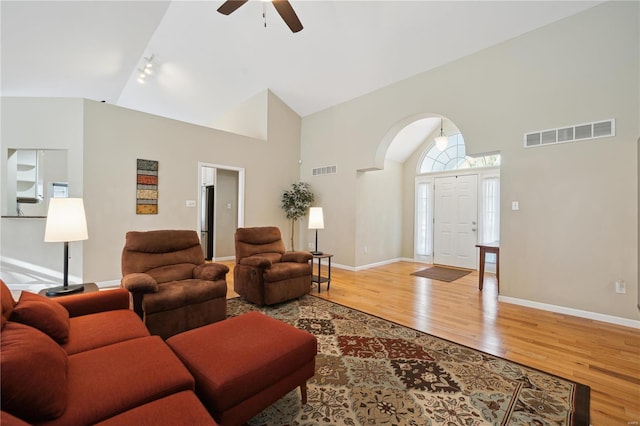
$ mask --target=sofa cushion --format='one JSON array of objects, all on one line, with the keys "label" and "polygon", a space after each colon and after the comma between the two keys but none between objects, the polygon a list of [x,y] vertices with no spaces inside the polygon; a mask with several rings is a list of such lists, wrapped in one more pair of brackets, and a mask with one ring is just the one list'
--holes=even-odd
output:
[{"label": "sofa cushion", "polygon": [[159,284],[175,281],[185,280],[194,278],[193,273],[197,265],[190,263],[182,263],[178,264],[170,264],[151,269],[145,272],[150,276]]},{"label": "sofa cushion", "polygon": [[10,320],[31,326],[36,328],[43,332],[59,343],[63,343],[68,340],[69,332],[69,312],[61,305],[53,300],[41,295],[23,291],[18,302],[14,308]]},{"label": "sofa cushion", "polygon": [[2,372],[1,389],[1,399],[2,409],[18,417],[30,422],[52,419],[62,415],[67,405],[67,356],[63,349],[47,335],[32,327],[22,324],[8,321],[2,331],[0,347],[0,368]]},{"label": "sofa cushion", "polygon": [[147,426],[170,425],[188,425],[193,426],[216,425],[216,423],[193,392],[189,391],[183,391],[148,403],[130,410],[97,424],[99,426],[117,426],[126,425]]},{"label": "sofa cushion", "polygon": [[310,286],[311,280],[311,265],[307,263],[298,263],[288,262],[286,263],[276,263],[272,265],[272,267],[264,271],[263,276],[265,282],[275,282],[298,277],[308,277]]},{"label": "sofa cushion", "polygon": [[226,297],[227,287],[225,281],[221,280],[215,282],[195,279],[168,282],[159,285],[158,292],[145,294],[143,301],[143,309],[146,314],[150,314],[167,311],[183,307],[189,305],[200,303],[217,298]]},{"label": "sofa cushion", "polygon": [[31,426],[26,422],[21,419],[18,418],[5,411],[1,411],[0,414],[0,424],[4,426]]},{"label": "sofa cushion", "polygon": [[269,226],[267,227],[239,228],[235,231],[235,245],[236,263],[242,259],[256,254],[269,253],[278,253],[281,255],[286,251],[284,243],[281,237],[281,233],[278,227]]},{"label": "sofa cushion", "polygon": [[8,320],[11,315],[16,302],[14,300],[10,290],[4,282],[4,281],[0,280],[0,301],[2,312],[2,317],[5,321]]},{"label": "sofa cushion", "polygon": [[70,319],[70,329],[68,341],[62,346],[69,355],[128,340],[136,338],[149,336],[150,334],[144,324],[134,312],[130,310],[115,310],[113,311],[101,312],[93,314],[74,317]]},{"label": "sofa cushion", "polygon": [[[123,276],[132,273],[148,273],[159,283],[176,280],[193,278],[193,269],[198,265],[205,263],[204,257],[197,232],[191,230],[158,230],[154,231],[131,231],[126,234],[121,263]],[[168,265],[175,265],[175,268],[162,269]]]},{"label": "sofa cushion", "polygon": [[128,290],[121,288],[116,289],[106,290],[71,295],[56,298],[55,301],[65,307],[69,313],[70,318],[78,316],[86,315],[114,310],[126,310],[130,309],[130,296]]},{"label": "sofa cushion", "polygon": [[63,415],[51,424],[94,424],[144,404],[184,390],[194,390],[194,379],[172,351],[158,336],[149,336],[130,340],[75,354],[69,356],[68,393],[69,401],[75,401],[80,403],[70,403]]}]

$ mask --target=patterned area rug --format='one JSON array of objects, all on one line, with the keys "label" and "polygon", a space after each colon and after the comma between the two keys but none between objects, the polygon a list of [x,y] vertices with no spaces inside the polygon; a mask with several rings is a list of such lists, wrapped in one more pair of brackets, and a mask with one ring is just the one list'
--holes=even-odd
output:
[{"label": "patterned area rug", "polygon": [[299,389],[294,390],[250,421],[249,425],[466,425],[589,425],[589,388],[585,386],[426,334],[308,294],[300,299],[272,307],[258,307],[238,299],[228,300],[228,316],[235,316],[249,311],[256,310],[314,334],[318,340],[315,377],[308,382],[308,404],[301,407]]},{"label": "patterned area rug", "polygon": [[468,270],[464,270],[451,268],[439,267],[436,266],[420,270],[412,273],[411,275],[413,275],[445,282],[451,282],[456,280],[467,275],[472,271]]}]

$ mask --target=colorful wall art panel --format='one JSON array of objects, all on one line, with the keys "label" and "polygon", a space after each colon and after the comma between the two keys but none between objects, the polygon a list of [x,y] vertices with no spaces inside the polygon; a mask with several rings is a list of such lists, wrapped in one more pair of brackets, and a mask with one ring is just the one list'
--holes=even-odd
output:
[{"label": "colorful wall art panel", "polygon": [[137,159],[137,174],[136,207],[136,214],[158,214],[158,161],[139,159]]}]

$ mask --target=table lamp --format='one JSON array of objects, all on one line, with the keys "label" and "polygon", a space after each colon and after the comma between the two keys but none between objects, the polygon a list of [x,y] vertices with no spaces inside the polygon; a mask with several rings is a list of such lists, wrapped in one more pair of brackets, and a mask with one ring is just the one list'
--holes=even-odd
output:
[{"label": "table lamp", "polygon": [[315,229],[315,250],[310,253],[314,255],[319,255],[324,254],[320,251],[318,251],[318,229],[324,229],[323,212],[321,207],[311,207],[309,212],[309,216],[308,229]]},{"label": "table lamp", "polygon": [[47,289],[46,294],[49,296],[57,296],[80,292],[84,290],[84,284],[72,285],[68,285],[68,262],[69,258],[68,245],[69,241],[78,241],[88,239],[88,234],[84,207],[82,198],[51,198],[49,204],[45,229],[44,242],[64,242],[64,260],[63,285]]}]

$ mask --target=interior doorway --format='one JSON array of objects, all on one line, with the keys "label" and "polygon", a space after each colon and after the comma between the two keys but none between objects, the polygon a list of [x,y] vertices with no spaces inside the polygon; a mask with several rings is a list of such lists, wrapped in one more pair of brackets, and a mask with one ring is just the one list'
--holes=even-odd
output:
[{"label": "interior doorway", "polygon": [[198,230],[206,260],[231,260],[235,257],[234,236],[236,228],[244,226],[244,169],[214,164],[199,163],[199,192],[200,196],[198,202]]}]

